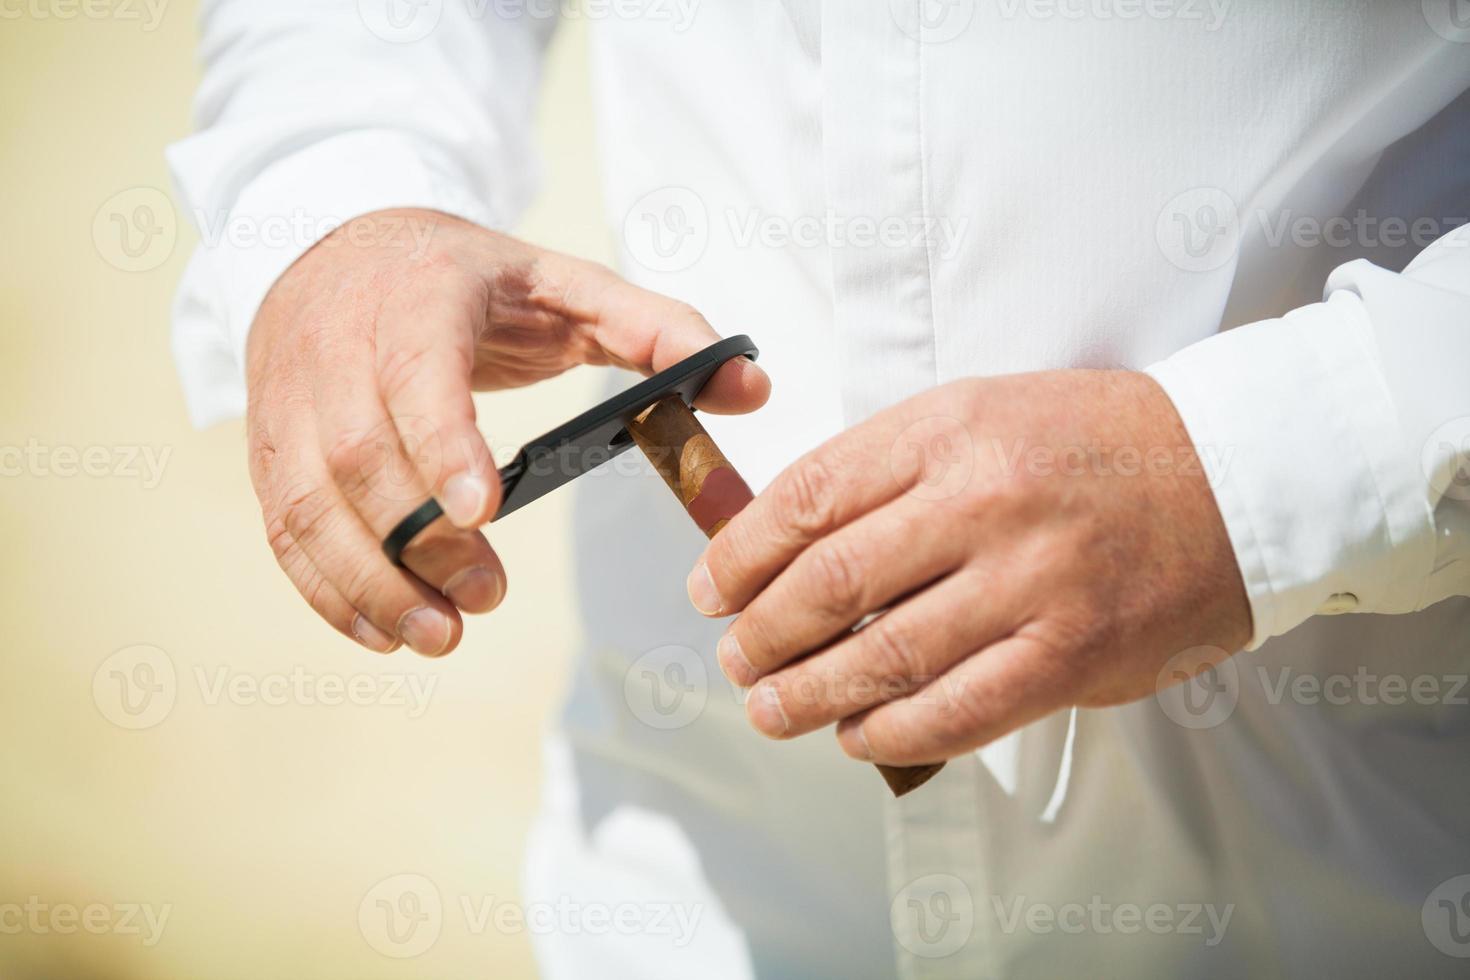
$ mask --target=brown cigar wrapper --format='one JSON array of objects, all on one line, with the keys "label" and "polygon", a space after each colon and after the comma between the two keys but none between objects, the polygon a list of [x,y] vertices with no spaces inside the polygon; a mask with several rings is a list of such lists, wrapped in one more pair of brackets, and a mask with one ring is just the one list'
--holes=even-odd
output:
[{"label": "brown cigar wrapper", "polygon": [[[753,497],[748,486],[702,427],[692,411],[679,396],[669,396],[647,410],[628,426],[630,434],[701,529],[712,539]],[[901,796],[919,787],[941,770],[943,763],[911,767],[876,766],[894,795]]]}]

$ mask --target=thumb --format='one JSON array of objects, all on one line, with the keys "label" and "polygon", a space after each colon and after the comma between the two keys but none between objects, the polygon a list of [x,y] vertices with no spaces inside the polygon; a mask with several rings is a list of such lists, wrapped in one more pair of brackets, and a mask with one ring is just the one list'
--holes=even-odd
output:
[{"label": "thumb", "polygon": [[411,457],[421,479],[455,526],[472,529],[489,521],[500,507],[501,485],[491,450],[476,424],[476,410],[472,399],[473,333],[462,302],[447,292],[420,299],[414,309],[388,311],[379,319],[378,356],[381,393],[390,416],[402,427],[421,428],[420,442],[433,441],[432,451],[420,451]]},{"label": "thumb", "polygon": [[[613,363],[647,375],[665,369],[718,341],[722,338],[699,312],[687,303],[635,286],[605,267],[564,256],[549,256],[543,260],[547,275],[560,286],[561,313],[587,330],[593,346],[587,357],[592,362]],[[744,414],[758,409],[768,400],[772,384],[766,372],[745,356],[728,361],[710,378],[695,405],[713,414]]]}]

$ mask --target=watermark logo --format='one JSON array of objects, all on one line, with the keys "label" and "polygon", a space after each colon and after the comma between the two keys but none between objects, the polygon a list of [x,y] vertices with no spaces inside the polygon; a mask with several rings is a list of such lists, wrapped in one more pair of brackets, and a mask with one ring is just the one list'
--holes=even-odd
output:
[{"label": "watermark logo", "polygon": [[[385,499],[399,503],[420,503],[425,495],[424,486],[436,486],[443,463],[443,451],[437,426],[426,417],[400,416],[379,423],[361,438],[351,444],[352,464],[361,483]],[[348,464],[340,457],[332,459],[334,468]]]},{"label": "watermark logo", "polygon": [[969,429],[958,419],[946,416],[928,416],[907,425],[892,442],[889,454],[889,470],[898,484],[908,487],[908,493],[922,500],[937,501],[951,498],[962,492],[970,483],[975,467],[975,447]]},{"label": "watermark logo", "polygon": [[1424,902],[1421,911],[1421,924],[1425,935],[1434,947],[1447,956],[1458,958],[1470,958],[1470,874],[1463,874],[1447,879],[1432,890]]},{"label": "watermark logo", "polygon": [[1432,491],[1437,497],[1463,501],[1470,500],[1470,415],[1454,419],[1438,427],[1425,442],[1421,455],[1421,463],[1425,477]]},{"label": "watermark logo", "polygon": [[889,0],[889,10],[895,24],[907,36],[923,44],[946,43],[955,39],[967,30],[973,20],[975,12],[975,0]]},{"label": "watermark logo", "polygon": [[644,195],[629,209],[623,223],[623,238],[630,255],[640,264],[653,272],[670,273],[688,270],[703,256],[710,239],[710,221],[707,208],[702,198],[690,189],[682,187],[666,187]]},{"label": "watermark logo", "polygon": [[1165,715],[1176,724],[1191,730],[1203,730],[1213,728],[1225,722],[1235,709],[1240,697],[1240,678],[1236,664],[1227,651],[1215,646],[1201,645],[1178,652],[1163,665],[1156,678],[1156,698]]},{"label": "watermark logo", "polygon": [[1457,43],[1470,43],[1470,0],[1422,0],[1422,11],[1425,21],[1436,34],[1449,41]]},{"label": "watermark logo", "polygon": [[358,10],[361,21],[372,34],[384,41],[397,44],[413,43],[422,40],[436,29],[443,14],[444,0],[358,0]]},{"label": "watermark logo", "polygon": [[169,716],[177,699],[178,687],[176,670],[170,657],[161,649],[148,645],[134,645],[118,650],[105,659],[94,673],[92,687],[93,700],[99,711],[107,720],[124,729],[141,730],[156,726]]},{"label": "watermark logo", "polygon": [[177,241],[178,220],[172,203],[167,195],[154,187],[133,187],[113,195],[95,212],[92,228],[93,243],[98,253],[108,264],[121,271],[131,273],[147,272],[159,268],[171,257]]},{"label": "watermark logo", "polygon": [[975,923],[975,907],[971,891],[960,878],[950,874],[935,873],[923,876],[908,883],[896,896],[890,906],[890,923],[895,937],[902,947],[916,956],[930,959],[950,956],[963,948],[973,934]]},{"label": "watermark logo", "polygon": [[1233,259],[1239,247],[1241,232],[1239,212],[1233,199],[1221,189],[1212,187],[1198,187],[1181,193],[1168,202],[1158,216],[1155,231],[1157,245],[1167,260],[1181,270],[1192,272],[1207,272],[1217,270]]},{"label": "watermark logo", "polygon": [[697,653],[688,647],[677,645],[665,645],[646,652],[631,663],[624,677],[624,698],[631,711],[644,724],[657,730],[672,730],[688,726],[701,715],[707,703],[709,687],[707,666]]},{"label": "watermark logo", "polygon": [[405,873],[386,878],[374,885],[363,897],[358,908],[359,931],[370,946],[382,955],[399,959],[414,958],[426,952],[439,940],[444,920],[442,898],[436,885],[424,875]]}]

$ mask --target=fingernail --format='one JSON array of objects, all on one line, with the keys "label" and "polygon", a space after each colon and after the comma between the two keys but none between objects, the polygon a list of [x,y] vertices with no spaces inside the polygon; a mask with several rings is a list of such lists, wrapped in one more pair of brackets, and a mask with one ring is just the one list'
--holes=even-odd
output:
[{"label": "fingernail", "polygon": [[717,659],[724,674],[733,683],[742,688],[749,688],[758,678],[757,673],[744,655],[738,640],[732,633],[726,633],[719,642],[716,649]]},{"label": "fingernail", "polygon": [[847,746],[852,757],[862,761],[872,761],[873,755],[862,725],[859,723],[852,726],[848,731],[856,734],[850,734],[847,740]]},{"label": "fingernail", "polygon": [[428,607],[420,607],[406,613],[400,620],[397,627],[400,636],[417,653],[428,656],[438,656],[447,648],[452,633],[450,621],[441,613]]},{"label": "fingernail", "polygon": [[753,726],[762,734],[772,738],[778,738],[785,735],[790,729],[790,724],[781,702],[780,696],[775,684],[766,681],[752,690],[746,703],[748,716]]},{"label": "fingernail", "polygon": [[706,564],[701,561],[690,574],[687,581],[687,589],[690,600],[696,609],[704,615],[717,616],[723,612],[723,602],[713,581]]},{"label": "fingernail", "polygon": [[499,574],[483,566],[476,566],[462,570],[451,577],[444,587],[444,594],[462,610],[473,613],[487,612],[498,605],[504,593],[504,582]]},{"label": "fingernail", "polygon": [[365,618],[362,614],[357,613],[351,625],[351,631],[360,644],[373,652],[384,653],[390,652],[398,646],[397,638],[385,633]]},{"label": "fingernail", "polygon": [[475,526],[487,499],[488,490],[483,479],[477,475],[466,472],[453,475],[444,485],[439,502],[451,522],[460,527],[466,528]]}]

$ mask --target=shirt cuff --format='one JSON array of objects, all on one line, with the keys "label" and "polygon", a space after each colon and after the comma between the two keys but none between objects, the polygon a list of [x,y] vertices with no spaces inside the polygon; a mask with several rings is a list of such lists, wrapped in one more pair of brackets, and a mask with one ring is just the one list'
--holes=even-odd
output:
[{"label": "shirt cuff", "polygon": [[221,200],[219,188],[192,186],[185,174],[218,172],[218,168],[195,164],[193,154],[217,152],[212,145],[185,140],[168,150],[178,200],[201,238],[175,302],[174,350],[192,422],[200,427],[244,412],[244,351],[251,324],[270,287],[298,258],[335,228],[362,214],[393,208],[416,208],[440,211],[490,228],[497,224],[490,208],[465,186],[463,171],[426,141],[390,130],[369,130],[333,135],[273,163],[240,188],[228,210],[211,210],[208,202]]},{"label": "shirt cuff", "polygon": [[1405,613],[1420,608],[1420,589],[1433,564],[1433,525],[1424,503],[1417,459],[1406,454],[1394,402],[1380,372],[1372,329],[1360,297],[1341,290],[1324,302],[1300,308],[1281,318],[1238,327],[1192,345],[1147,369],[1171,398],[1197,448],[1231,540],[1255,621],[1249,650],[1315,615],[1349,612]]}]

